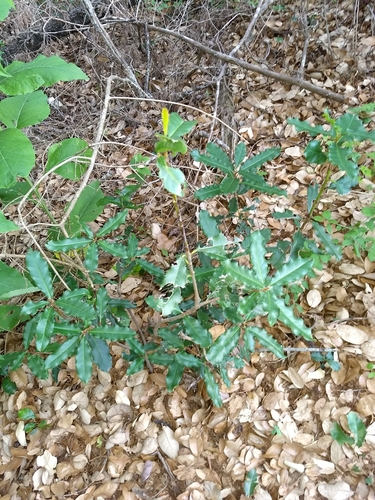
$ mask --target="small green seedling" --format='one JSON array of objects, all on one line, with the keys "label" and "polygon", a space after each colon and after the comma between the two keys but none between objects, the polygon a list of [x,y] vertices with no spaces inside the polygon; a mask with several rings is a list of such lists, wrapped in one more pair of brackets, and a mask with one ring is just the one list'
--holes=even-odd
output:
[{"label": "small green seedling", "polygon": [[29,433],[31,434],[37,429],[42,430],[50,427],[50,426],[45,419],[38,422],[37,421],[34,411],[29,408],[24,408],[18,411],[17,415],[19,419],[24,421],[25,423],[24,429],[27,434]]}]

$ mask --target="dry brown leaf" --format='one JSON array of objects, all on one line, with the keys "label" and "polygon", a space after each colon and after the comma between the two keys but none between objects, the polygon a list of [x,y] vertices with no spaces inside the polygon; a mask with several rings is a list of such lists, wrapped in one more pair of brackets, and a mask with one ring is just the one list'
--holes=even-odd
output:
[{"label": "dry brown leaf", "polygon": [[173,430],[168,427],[164,426],[162,430],[158,436],[158,442],[160,447],[165,454],[170,458],[175,458],[178,456],[179,448],[179,444],[174,435]]},{"label": "dry brown leaf", "polygon": [[321,495],[325,498],[332,500],[345,500],[352,497],[354,493],[350,488],[349,484],[348,484],[343,481],[339,481],[334,483],[330,483],[323,482],[318,485],[318,490]]},{"label": "dry brown leaf", "polygon": [[359,328],[344,324],[338,325],[336,330],[339,336],[344,340],[349,343],[358,345],[362,344],[368,340],[368,335],[364,331]]}]

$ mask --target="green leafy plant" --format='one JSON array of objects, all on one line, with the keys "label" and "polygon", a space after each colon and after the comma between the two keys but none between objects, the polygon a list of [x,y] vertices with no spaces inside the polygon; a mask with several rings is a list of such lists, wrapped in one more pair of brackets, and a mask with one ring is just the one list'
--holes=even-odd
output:
[{"label": "green leafy plant", "polygon": [[34,411],[29,408],[23,408],[16,413],[19,419],[25,422],[24,429],[26,434],[30,433],[31,434],[37,429],[41,430],[45,429],[49,427],[49,425],[45,419],[41,420],[38,422]]},{"label": "green leafy plant", "polygon": [[375,378],[375,364],[373,363],[368,363],[366,366],[367,369],[371,371],[368,374],[368,379]]},{"label": "green leafy plant", "polygon": [[331,435],[335,441],[337,441],[340,445],[347,444],[351,446],[355,445],[355,446],[360,448],[362,446],[366,436],[366,427],[356,412],[349,412],[347,416],[347,424],[352,436],[345,432],[341,426],[336,422],[334,423],[331,431]]}]

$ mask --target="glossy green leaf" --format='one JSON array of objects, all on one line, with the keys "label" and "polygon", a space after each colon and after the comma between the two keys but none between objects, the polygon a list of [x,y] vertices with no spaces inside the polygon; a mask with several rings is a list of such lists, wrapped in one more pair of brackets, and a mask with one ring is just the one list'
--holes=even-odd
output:
[{"label": "glossy green leaf", "polygon": [[[278,358],[283,359],[286,357],[284,353],[284,349],[273,337],[269,335],[265,329],[253,326],[246,328],[245,332],[245,336],[250,335],[254,337],[258,340],[260,344],[277,356]],[[246,339],[245,342],[246,344]]]},{"label": "glossy green leaf", "polygon": [[323,126],[319,125],[316,126],[312,125],[307,121],[300,121],[299,119],[293,118],[288,118],[287,121],[290,124],[294,125],[298,133],[299,132],[307,132],[313,137],[314,137],[320,134],[330,137],[334,136],[334,132],[332,130],[328,131],[325,130]]},{"label": "glossy green leaf", "polygon": [[163,277],[164,275],[164,271],[158,267],[151,263],[143,259],[137,259],[136,261],[138,265],[140,265],[143,270],[154,276],[159,279]]},{"label": "glossy green leaf", "polygon": [[46,244],[46,248],[51,251],[56,252],[68,252],[71,250],[75,250],[83,248],[92,243],[92,239],[80,237],[81,238],[72,238],[60,240],[54,240],[50,241]]},{"label": "glossy green leaf", "polygon": [[34,166],[35,162],[35,155],[33,146],[28,137],[21,131],[17,129],[6,129],[4,130],[0,130],[0,188],[9,188],[16,184],[17,180],[17,177],[27,177]]},{"label": "glossy green leaf", "polygon": [[226,255],[226,251],[225,247],[228,245],[232,245],[238,241],[236,237],[233,242],[229,240],[221,233],[213,237],[208,239],[209,246],[199,248],[199,252],[203,253],[214,259],[215,258],[219,260],[223,259]]},{"label": "glossy green leaf", "polygon": [[228,175],[234,172],[234,167],[231,160],[228,156],[220,147],[213,143],[208,143],[206,149],[207,154],[202,154],[195,150],[191,153],[192,158],[196,161],[202,162],[206,165],[216,168]]},{"label": "glossy green leaf", "polygon": [[221,189],[219,184],[215,184],[215,185],[204,187],[200,189],[197,190],[194,194],[194,198],[198,199],[200,201],[204,201],[204,200],[212,198],[221,194]]},{"label": "glossy green leaf", "polygon": [[217,365],[221,364],[222,362],[226,360],[230,353],[238,344],[239,339],[240,335],[240,326],[234,326],[229,328],[222,334],[217,338],[210,348],[206,351],[206,357],[212,364]]},{"label": "glossy green leaf", "polygon": [[220,184],[220,194],[225,195],[237,192],[240,182],[237,178],[233,177],[226,177]]},{"label": "glossy green leaf", "polygon": [[183,173],[180,169],[168,166],[165,158],[161,156],[157,158],[156,164],[159,170],[159,175],[162,180],[164,188],[170,193],[180,197],[183,195],[183,191],[182,187],[185,182],[185,177]]},{"label": "glossy green leaf", "polygon": [[0,332],[9,331],[13,330],[20,321],[22,309],[21,306],[15,305],[0,305]]},{"label": "glossy green leaf", "polygon": [[76,288],[78,289],[68,290],[64,291],[61,297],[60,298],[64,300],[69,300],[73,299],[76,300],[80,300],[85,297],[89,297],[90,293],[88,289],[82,288]]},{"label": "glossy green leaf", "polygon": [[161,298],[156,299],[156,303],[157,307],[161,309],[163,316],[168,316],[171,314],[180,313],[181,311],[179,306],[182,300],[181,291],[180,287],[176,287],[168,298],[165,299]]},{"label": "glossy green leaf", "polygon": [[48,345],[52,336],[54,327],[54,317],[55,313],[52,308],[48,308],[38,315],[38,322],[35,330],[36,342],[36,347],[38,351],[43,351]]},{"label": "glossy green leaf", "polygon": [[199,345],[203,348],[207,348],[211,346],[213,342],[211,333],[205,328],[201,324],[198,320],[190,316],[183,317],[183,323],[185,330],[186,335],[188,335],[195,343]]},{"label": "glossy green leaf", "polygon": [[175,355],[163,352],[155,352],[148,355],[149,361],[154,364],[157,364],[163,366],[170,366],[175,359]]},{"label": "glossy green leaf", "polygon": [[23,344],[25,349],[28,349],[31,343],[34,338],[37,325],[39,317],[39,315],[35,316],[25,324],[23,331]]},{"label": "glossy green leaf", "polygon": [[366,437],[367,431],[365,425],[356,412],[351,411],[347,415],[348,426],[350,430],[354,436],[356,446],[361,447],[363,444]]},{"label": "glossy green leaf", "polygon": [[29,408],[23,408],[17,412],[17,418],[21,420],[33,420],[37,417],[36,416],[33,410]]},{"label": "glossy green leaf", "polygon": [[105,288],[103,287],[98,290],[96,298],[96,309],[98,313],[99,317],[99,323],[101,323],[103,319],[107,309],[109,302],[109,297],[107,292]]},{"label": "glossy green leaf", "polygon": [[87,342],[86,336],[83,336],[78,346],[76,357],[76,367],[78,376],[86,385],[91,378],[92,374],[92,370],[93,360],[91,352],[91,348],[88,341]]},{"label": "glossy green leaf", "polygon": [[345,171],[350,179],[358,179],[359,170],[358,166],[355,162],[348,158],[353,152],[352,148],[341,147],[336,143],[331,143],[328,147],[328,158],[331,163],[339,167],[339,169]]},{"label": "glossy green leaf", "polygon": [[79,326],[80,325],[69,323],[71,322],[66,321],[66,322],[55,323],[54,325],[54,329],[53,334],[56,335],[63,335],[68,337],[77,336],[81,334],[83,327],[83,325]]},{"label": "glossy green leaf", "polygon": [[[73,180],[79,180],[85,173],[89,165],[92,154],[92,149],[88,147],[87,141],[77,138],[68,138],[59,143],[56,143],[51,146],[48,151],[48,160],[46,166],[46,173],[61,163],[65,162],[63,165],[54,170],[55,173],[66,179]],[[74,157],[78,158],[67,162],[65,161]]]},{"label": "glossy green leaf", "polygon": [[335,422],[334,422],[331,430],[330,433],[332,437],[337,443],[341,445],[346,444],[352,445],[356,442],[355,441],[351,436],[347,435],[341,427],[340,425]]},{"label": "glossy green leaf", "polygon": [[58,366],[70,356],[74,354],[78,346],[80,341],[80,337],[78,336],[76,337],[72,337],[67,340],[62,344],[60,346],[56,351],[47,357],[45,361],[45,365],[46,369],[50,369]]},{"label": "glossy green leaf", "polygon": [[255,231],[251,233],[250,238],[251,245],[250,248],[250,257],[252,268],[256,276],[260,281],[264,283],[266,278],[268,274],[268,265],[265,256],[267,251],[266,247],[266,243],[263,238],[261,231]]},{"label": "glossy green leaf", "polygon": [[258,483],[258,475],[256,469],[257,468],[252,468],[251,470],[247,472],[244,484],[244,492],[246,496],[252,496]]},{"label": "glossy green leaf", "polygon": [[169,366],[168,371],[166,377],[166,384],[167,390],[171,392],[180,383],[184,370],[184,366],[180,364],[177,360],[178,359],[174,359],[172,363]]},{"label": "glossy green leaf", "polygon": [[12,231],[16,231],[20,230],[20,227],[12,221],[7,219],[4,214],[0,209],[0,234],[7,233]]},{"label": "glossy green leaf", "polygon": [[274,297],[275,304],[279,309],[279,320],[281,321],[290,328],[295,336],[301,336],[305,339],[311,341],[313,340],[311,329],[308,327],[306,327],[302,319],[295,316],[291,307],[286,306],[283,300],[277,297]]},{"label": "glossy green leaf", "polygon": [[91,335],[87,335],[87,339],[91,349],[92,358],[101,371],[108,372],[112,366],[112,359],[109,348],[106,342],[99,338],[92,337]]},{"label": "glossy green leaf", "polygon": [[29,272],[34,282],[38,287],[49,299],[53,298],[53,294],[54,292],[52,284],[52,280],[47,262],[44,260],[39,251],[34,251],[28,250],[26,257],[26,264]]},{"label": "glossy green leaf", "polygon": [[48,103],[46,94],[41,91],[37,91],[27,94],[4,98],[0,103],[0,120],[8,129],[15,128],[21,129],[22,128],[40,123],[50,115],[50,108]]},{"label": "glossy green leaf", "polygon": [[20,272],[4,263],[5,262],[0,261],[0,300],[6,300],[19,295],[26,295],[35,292],[40,290],[30,283]]},{"label": "glossy green leaf", "polygon": [[238,143],[235,149],[234,160],[235,166],[238,168],[243,161],[246,155],[246,147],[244,143],[243,142],[239,142],[241,143]]},{"label": "glossy green leaf", "polygon": [[145,363],[143,358],[138,358],[132,362],[126,372],[127,375],[131,375],[137,373],[143,369],[144,367],[144,363]]},{"label": "glossy green leaf", "polygon": [[195,370],[197,370],[201,369],[203,363],[201,359],[185,352],[181,351],[180,351],[176,353],[176,359],[179,363],[185,367]]},{"label": "glossy green leaf", "polygon": [[256,155],[244,162],[241,166],[239,171],[243,176],[251,173],[255,173],[258,171],[259,167],[277,157],[281,153],[281,148],[270,148]]},{"label": "glossy green leaf", "polygon": [[121,244],[117,243],[113,243],[106,241],[99,241],[98,244],[99,247],[106,252],[116,257],[121,257],[119,258],[126,259],[127,257],[127,252],[125,246]]},{"label": "glossy green leaf", "polygon": [[341,260],[342,254],[340,248],[334,243],[332,238],[330,234],[326,232],[325,227],[315,221],[311,221],[316,235],[323,244],[326,253],[333,256],[338,260]]},{"label": "glossy green leaf", "polygon": [[188,276],[187,271],[187,266],[185,258],[186,256],[182,255],[176,259],[176,264],[173,264],[170,268],[165,274],[164,278],[161,284],[162,287],[168,284],[172,284],[174,287],[179,286],[184,287],[186,284]]},{"label": "glossy green leaf", "polygon": [[249,289],[262,289],[264,285],[264,281],[255,275],[255,272],[251,269],[247,267],[238,264],[237,262],[227,259],[222,263],[224,268],[233,279],[244,286]]},{"label": "glossy green leaf", "polygon": [[238,309],[238,312],[243,315],[245,315],[250,319],[251,314],[252,310],[256,307],[259,300],[260,294],[255,292],[241,299]]},{"label": "glossy green leaf", "polygon": [[186,134],[190,132],[194,127],[196,123],[196,120],[188,121],[183,120],[177,113],[170,113],[167,128],[167,136],[173,139],[177,139]]},{"label": "glossy green leaf", "polygon": [[205,383],[206,389],[208,394],[216,407],[222,407],[222,401],[219,390],[219,387],[212,372],[204,365],[201,370],[201,375]]},{"label": "glossy green leaf", "polygon": [[48,371],[45,367],[45,363],[44,361],[40,356],[36,355],[31,355],[30,357],[29,355],[27,362],[28,366],[32,372],[37,378],[42,379],[47,379],[48,377]]},{"label": "glossy green leaf", "polygon": [[202,209],[199,213],[199,224],[204,233],[207,238],[211,238],[220,234],[220,231],[217,226],[218,224],[217,220],[212,216],[210,215],[208,211]]},{"label": "glossy green leaf", "polygon": [[311,270],[313,265],[313,261],[309,259],[304,259],[300,257],[295,257],[297,258],[292,259],[281,267],[270,280],[269,286],[276,287],[278,286],[290,284],[302,278],[308,274]]},{"label": "glossy green leaf", "polygon": [[304,154],[305,157],[308,162],[314,164],[324,164],[327,160],[327,156],[325,152],[323,152],[322,147],[321,141],[317,140],[311,140],[305,149]]},{"label": "glossy green leaf", "polygon": [[336,120],[336,124],[340,129],[341,134],[347,136],[347,140],[351,141],[355,140],[361,142],[366,140],[370,141],[375,142],[375,131],[367,131],[364,126],[360,118],[355,114],[349,113],[345,113]]},{"label": "glossy green leaf", "polygon": [[87,247],[84,263],[85,268],[89,271],[93,272],[97,269],[99,261],[99,254],[98,247],[96,243],[93,243]]},{"label": "glossy green leaf", "polygon": [[[0,199],[3,204],[9,203],[10,204],[18,204],[21,200],[30,190],[30,185],[26,182],[20,181],[17,182],[11,187],[7,189],[0,189]],[[29,199],[31,196],[29,194]]]},{"label": "glossy green leaf", "polygon": [[164,340],[163,346],[165,344],[168,349],[172,348],[179,349],[184,349],[185,345],[183,340],[178,336],[180,328],[171,330],[167,328],[162,328],[158,330],[158,334],[162,340]]},{"label": "glossy green leaf", "polygon": [[126,219],[128,214],[128,210],[124,210],[117,213],[114,217],[109,219],[104,225],[102,228],[100,228],[96,234],[97,237],[102,237],[107,235],[113,231],[119,228],[120,225],[124,223]]},{"label": "glossy green leaf", "polygon": [[66,298],[62,297],[56,301],[56,305],[67,315],[79,318],[85,322],[90,322],[96,318],[96,314],[95,310],[93,306],[81,300],[78,300],[74,298]]},{"label": "glossy green leaf", "polygon": [[127,327],[111,326],[99,326],[90,330],[90,334],[91,336],[107,340],[118,341],[124,340],[135,337],[136,333],[131,329]]},{"label": "glossy green leaf", "polygon": [[243,194],[248,191],[251,190],[272,195],[287,196],[287,192],[284,190],[276,186],[269,185],[262,175],[250,172],[250,173],[247,172],[243,174],[243,180],[237,194]]},{"label": "glossy green leaf", "polygon": [[104,195],[100,188],[100,181],[96,180],[84,188],[78,199],[78,200],[69,216],[67,226],[68,233],[73,237],[80,233],[84,224],[95,220],[103,211],[103,206],[99,205],[102,199],[103,201]]}]

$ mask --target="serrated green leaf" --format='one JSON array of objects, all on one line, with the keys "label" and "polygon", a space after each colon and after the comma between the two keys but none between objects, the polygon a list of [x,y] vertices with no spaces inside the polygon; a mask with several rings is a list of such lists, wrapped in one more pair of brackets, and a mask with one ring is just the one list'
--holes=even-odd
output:
[{"label": "serrated green leaf", "polygon": [[178,359],[174,359],[174,361],[170,364],[166,377],[166,387],[169,392],[173,391],[174,388],[180,383],[184,370],[184,366],[180,364],[177,360]]},{"label": "serrated green leaf", "polygon": [[332,237],[328,234],[323,226],[316,221],[312,221],[312,224],[317,237],[318,237],[323,244],[326,252],[333,256],[338,260],[341,260],[342,254],[340,249],[333,241]]},{"label": "serrated green leaf", "polygon": [[140,265],[143,270],[154,276],[159,279],[163,277],[164,275],[164,271],[158,267],[151,263],[143,259],[137,259],[136,261],[138,265]]},{"label": "serrated green leaf", "polygon": [[9,377],[5,377],[2,381],[1,388],[8,394],[14,394],[17,390],[17,385],[12,381],[11,381]]},{"label": "serrated green leaf", "polygon": [[101,202],[104,198],[104,195],[100,187],[100,183],[97,179],[85,187],[79,197],[68,219],[67,226],[68,233],[73,237],[81,233],[84,224],[93,221],[102,213],[103,209]]},{"label": "serrated green leaf", "polygon": [[206,357],[212,364],[217,365],[221,364],[225,360],[226,360],[231,351],[237,346],[240,335],[240,326],[234,326],[227,329],[226,332],[219,336],[212,345],[206,352]]},{"label": "serrated green leaf", "polygon": [[169,316],[170,314],[177,313],[177,314],[181,312],[179,305],[182,301],[181,290],[179,287],[176,287],[169,298],[164,299],[160,297],[156,299],[151,296],[147,297],[146,302],[150,307],[157,308],[162,311],[163,316]]},{"label": "serrated green leaf", "polygon": [[37,417],[36,416],[33,410],[29,408],[23,408],[17,412],[17,417],[21,420],[33,420]]},{"label": "serrated green leaf", "polygon": [[284,353],[284,349],[273,337],[269,335],[265,329],[253,326],[255,327],[248,327],[245,331],[245,335],[250,335],[254,337],[258,340],[260,344],[277,356],[278,358],[283,359],[286,357]]},{"label": "serrated green leaf", "polygon": [[90,346],[85,336],[83,336],[78,346],[76,354],[76,366],[78,377],[86,384],[90,379],[92,375],[92,367],[93,361]]},{"label": "serrated green leaf", "polygon": [[2,370],[5,374],[5,372],[10,371],[17,369],[22,365],[23,359],[25,355],[25,351],[16,351],[18,352],[14,352],[3,355],[0,355],[0,369],[0,373]]},{"label": "serrated green leaf", "polygon": [[261,282],[265,282],[268,272],[268,266],[265,257],[267,251],[265,242],[262,235],[261,231],[254,231],[250,236],[250,240],[251,244],[250,249],[250,258],[253,270],[256,276]]},{"label": "serrated green leaf", "polygon": [[32,372],[37,378],[42,379],[47,379],[48,377],[48,371],[45,367],[45,364],[44,359],[37,355],[30,355],[28,358],[27,362],[28,366]]},{"label": "serrated green leaf", "polygon": [[96,234],[97,237],[102,237],[108,234],[117,229],[120,225],[124,223],[126,219],[128,214],[128,210],[123,210],[125,211],[118,212],[115,217],[111,218],[106,222],[102,228],[100,228]]},{"label": "serrated green leaf", "polygon": [[198,199],[200,201],[204,201],[204,200],[212,198],[221,194],[221,189],[219,184],[215,184],[215,185],[204,187],[200,189],[197,190],[194,194],[194,198]]},{"label": "serrated green leaf", "polygon": [[52,336],[54,327],[54,317],[55,313],[52,308],[48,308],[43,311],[38,317],[38,322],[35,330],[36,342],[36,347],[38,351],[43,351],[48,345]]},{"label": "serrated green leaf", "polygon": [[226,177],[220,184],[220,194],[225,195],[237,192],[240,183],[238,179],[234,177]]},{"label": "serrated green leaf", "polygon": [[104,340],[87,335],[86,337],[91,348],[91,353],[94,361],[99,368],[99,369],[103,371],[108,372],[112,366],[112,359],[109,348],[107,344]]},{"label": "serrated green leaf", "polygon": [[60,240],[56,240],[50,241],[46,244],[46,248],[51,251],[56,252],[68,252],[71,250],[75,250],[83,248],[92,243],[92,239],[81,237],[83,238],[72,238]]},{"label": "serrated green leaf", "polygon": [[185,333],[197,344],[203,348],[207,348],[211,346],[213,341],[211,333],[205,328],[201,324],[198,320],[190,316],[183,317],[183,324],[185,329]]},{"label": "serrated green leaf", "polygon": [[287,121],[290,124],[294,125],[298,133],[299,132],[307,132],[313,137],[317,136],[317,135],[321,134],[327,137],[333,137],[335,132],[331,131],[333,130],[327,131],[323,128],[324,127],[319,125],[315,126],[311,125],[308,121],[300,121],[299,119],[293,118],[288,118]]},{"label": "serrated green leaf", "polygon": [[47,357],[45,361],[45,368],[50,369],[58,366],[70,356],[74,354],[78,346],[80,341],[80,336],[70,338],[63,343],[55,352]]},{"label": "serrated green leaf", "polygon": [[184,287],[186,284],[188,276],[187,271],[187,266],[185,258],[186,256],[182,255],[176,259],[176,264],[172,265],[165,275],[161,285],[163,287],[168,284],[172,284],[173,286],[177,286]]},{"label": "serrated green leaf", "polygon": [[276,287],[283,285],[290,284],[302,278],[308,274],[312,268],[313,264],[313,261],[309,259],[304,259],[300,257],[297,257],[292,259],[281,267],[270,280],[269,286]]},{"label": "serrated green leaf", "polygon": [[347,158],[352,154],[353,150],[349,148],[340,147],[337,143],[334,142],[328,145],[328,158],[331,163],[339,167],[339,169],[345,171],[349,177],[349,178],[354,180],[358,178],[359,170],[358,165],[353,161]]},{"label": "serrated green leaf", "polygon": [[212,238],[219,235],[221,231],[217,228],[218,223],[214,217],[210,215],[208,211],[202,209],[199,213],[199,224],[204,233],[207,238]]},{"label": "serrated green leaf", "polygon": [[201,368],[203,363],[202,360],[194,356],[182,351],[180,351],[176,353],[176,359],[179,363],[185,367],[190,368],[194,370],[197,370]]},{"label": "serrated green leaf", "polygon": [[340,131],[342,135],[347,136],[347,140],[351,141],[355,140],[361,142],[367,140],[375,142],[375,131],[367,131],[364,126],[363,123],[357,115],[349,113],[345,113],[339,117],[336,121],[336,125],[340,127]]},{"label": "serrated green leaf", "polygon": [[127,345],[128,345],[131,352],[136,354],[139,356],[145,356],[145,349],[143,345],[136,339],[134,338],[129,338],[131,339],[127,339]]},{"label": "serrated green leaf", "polygon": [[155,352],[148,355],[149,361],[154,364],[157,364],[163,366],[169,366],[175,359],[175,355],[169,354],[170,353],[159,352]]},{"label": "serrated green leaf", "polygon": [[284,190],[276,186],[272,186],[266,182],[263,176],[257,173],[247,172],[243,172],[243,181],[239,189],[238,194],[242,194],[251,189],[252,190],[273,195],[283,196],[287,196],[287,192]]},{"label": "serrated green leaf", "polygon": [[47,262],[46,262],[38,251],[34,251],[28,250],[26,257],[26,264],[32,278],[34,282],[43,293],[49,298],[53,298],[53,291],[52,280]]},{"label": "serrated green leaf", "polygon": [[182,186],[185,182],[185,177],[183,173],[180,169],[171,167],[167,165],[166,160],[163,156],[159,156],[156,163],[159,170],[159,175],[162,180],[164,188],[170,193],[180,197],[183,195],[183,191]]},{"label": "serrated green leaf", "polygon": [[0,300],[6,300],[19,295],[24,295],[38,291],[39,289],[31,284],[20,272],[4,263],[5,262],[0,261]]},{"label": "serrated green leaf", "polygon": [[244,159],[246,155],[246,147],[244,143],[242,142],[240,143],[238,143],[235,149],[234,160],[234,161],[236,168],[238,168]]},{"label": "serrated green leaf", "polygon": [[105,288],[99,288],[96,298],[96,310],[98,311],[99,319],[99,323],[101,323],[108,306],[109,302],[109,297],[107,292]]},{"label": "serrated green leaf", "polygon": [[229,157],[220,147],[213,143],[208,143],[206,149],[206,150],[209,155],[200,153],[196,150],[192,151],[191,156],[196,161],[202,162],[206,165],[216,168],[228,175],[234,172],[234,167]]},{"label": "serrated green leaf", "polygon": [[23,334],[23,344],[25,349],[28,349],[35,335],[35,332],[38,320],[38,316],[39,315],[35,316],[25,324]]},{"label": "serrated green leaf", "polygon": [[244,266],[239,265],[237,262],[226,259],[222,264],[230,276],[236,281],[244,286],[249,289],[262,289],[264,286],[264,281],[255,275],[254,271]]},{"label": "serrated green leaf", "polygon": [[178,349],[184,349],[185,345],[183,340],[178,336],[179,332],[180,329],[175,329],[171,330],[167,328],[163,328],[159,329],[158,334],[163,341],[166,346],[167,349],[173,348]]},{"label": "serrated green leaf", "polygon": [[309,142],[309,143],[306,147],[304,153],[304,155],[306,159],[309,163],[320,164],[324,164],[327,160],[327,156],[325,152],[323,152],[322,148],[321,141],[317,140],[313,140]]},{"label": "serrated green leaf", "polygon": [[349,412],[347,415],[348,426],[355,438],[355,442],[356,446],[361,447],[363,444],[366,437],[367,431],[365,425],[356,412]]},{"label": "serrated green leaf", "polygon": [[199,248],[199,252],[203,253],[214,259],[215,258],[219,260],[226,256],[226,252],[225,247],[228,245],[232,245],[240,240],[236,238],[232,241],[228,240],[223,233],[219,233],[213,237],[208,239],[209,246]]},{"label": "serrated green leaf", "polygon": [[222,401],[219,390],[219,387],[212,372],[204,365],[201,370],[201,375],[205,383],[207,392],[216,407],[222,407]]},{"label": "serrated green leaf", "polygon": [[257,305],[260,297],[260,294],[255,292],[241,299],[240,303],[238,307],[238,312],[243,315],[245,315],[250,319],[252,311]]},{"label": "serrated green leaf", "polygon": [[332,437],[337,443],[341,445],[346,444],[352,445],[356,442],[355,441],[352,437],[347,435],[341,427],[340,425],[335,422],[334,422],[331,430],[330,433]]},{"label": "serrated green leaf", "polygon": [[99,247],[106,252],[116,257],[120,257],[120,258],[124,259],[128,258],[127,252],[125,246],[121,244],[117,243],[113,243],[106,241],[99,241],[98,244]]},{"label": "serrated green leaf", "polygon": [[91,336],[107,340],[117,341],[126,340],[135,337],[136,335],[135,331],[127,327],[111,326],[101,326],[93,328],[89,331]]},{"label": "serrated green leaf", "polygon": [[67,315],[79,318],[85,322],[90,322],[96,318],[96,314],[95,310],[93,306],[81,300],[77,300],[76,298],[69,298],[61,297],[56,301],[56,305]]},{"label": "serrated green leaf", "polygon": [[145,363],[143,358],[139,358],[139,359],[134,360],[130,365],[126,372],[127,375],[131,375],[137,373],[143,369],[144,367],[144,363]]},{"label": "serrated green leaf", "polygon": [[239,171],[241,175],[245,176],[251,173],[256,173],[260,166],[271,160],[275,158],[280,154],[282,148],[269,148],[262,152],[245,161],[245,163],[241,166]]},{"label": "serrated green leaf", "polygon": [[279,320],[281,321],[290,328],[295,336],[301,336],[305,339],[310,341],[314,340],[313,339],[310,327],[306,327],[302,319],[295,317],[292,308],[286,306],[283,300],[277,297],[274,297],[275,304],[279,309]]},{"label": "serrated green leaf", "polygon": [[94,272],[97,269],[99,260],[99,256],[98,247],[96,243],[93,243],[87,247],[84,263],[85,268],[90,272]]}]

